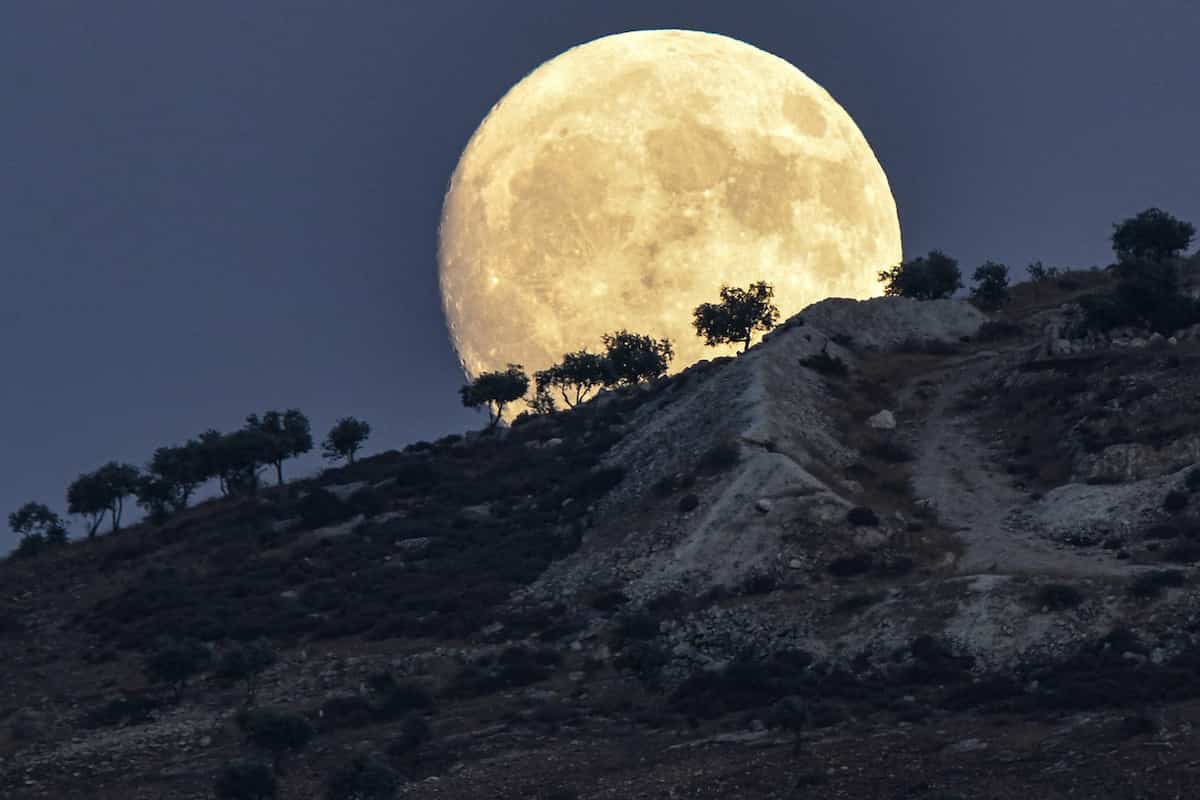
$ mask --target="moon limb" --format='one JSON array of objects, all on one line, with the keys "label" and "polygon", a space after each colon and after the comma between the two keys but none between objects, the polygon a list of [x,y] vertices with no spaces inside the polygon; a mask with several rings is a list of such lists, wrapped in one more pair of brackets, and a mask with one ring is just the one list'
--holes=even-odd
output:
[{"label": "moon limb", "polygon": [[671,338],[677,347],[676,369],[723,349],[706,349],[691,329],[691,307],[714,297],[721,283],[772,282],[784,317],[829,294],[864,297],[878,292],[874,271],[900,259],[899,225],[885,174],[853,121],[824,90],[786,62],[734,39],[692,32],[646,31],[607,37],[573,49],[536,69],[495,106],[466,147],[447,192],[439,246],[440,278],[448,324],[466,372],[472,376],[515,360],[532,371],[549,365],[566,351],[599,344],[600,333],[622,327]]}]

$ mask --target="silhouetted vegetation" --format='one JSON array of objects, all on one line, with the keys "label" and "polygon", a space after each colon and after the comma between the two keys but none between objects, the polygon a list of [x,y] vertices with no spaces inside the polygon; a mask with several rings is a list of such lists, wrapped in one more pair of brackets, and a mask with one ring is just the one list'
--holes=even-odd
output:
[{"label": "silhouetted vegetation", "polygon": [[145,658],[143,667],[148,680],[153,683],[166,685],[171,688],[174,702],[179,703],[190,679],[203,671],[208,665],[210,658],[209,652],[200,642],[189,641],[166,641]]},{"label": "silhouetted vegetation", "polygon": [[976,269],[973,275],[973,280],[976,284],[971,291],[971,301],[980,309],[986,311],[994,311],[1000,308],[1009,301],[1008,284],[1008,267],[999,263],[988,261]]},{"label": "silhouetted vegetation", "polygon": [[1050,611],[1061,611],[1073,608],[1081,604],[1084,599],[1083,593],[1077,588],[1068,584],[1054,583],[1040,587],[1034,599],[1034,605],[1040,608],[1044,608]]},{"label": "silhouetted vegetation", "polygon": [[631,386],[647,380],[653,380],[664,376],[675,353],[669,339],[658,340],[652,337],[621,330],[602,337],[605,350],[605,386]]},{"label": "silhouetted vegetation", "polygon": [[1197,230],[1193,225],[1157,208],[1149,208],[1132,217],[1114,225],[1111,240],[1113,249],[1120,261],[1146,261],[1161,262],[1178,256],[1189,246]]},{"label": "silhouetted vegetation", "polygon": [[60,547],[67,543],[67,533],[62,519],[46,505],[35,502],[29,502],[10,514],[7,520],[11,530],[22,537],[14,553],[17,557],[30,557],[35,556],[46,550]]},{"label": "silhouetted vegetation", "polygon": [[218,659],[214,671],[217,679],[227,686],[240,682],[244,684],[244,704],[250,706],[256,698],[259,676],[277,661],[276,652],[266,640],[247,643],[233,643]]},{"label": "silhouetted vegetation", "polygon": [[749,348],[753,334],[758,331],[766,332],[772,329],[778,321],[779,311],[773,302],[773,287],[762,281],[750,285],[748,289],[737,287],[722,286],[720,290],[720,303],[703,303],[695,309],[693,324],[698,335],[704,337],[706,345],[741,344],[743,352]]},{"label": "silhouetted vegetation", "polygon": [[799,360],[800,365],[824,375],[838,377],[845,377],[849,371],[848,366],[840,357],[828,354],[827,345],[820,352],[804,357]]},{"label": "silhouetted vegetation", "polygon": [[521,399],[529,389],[530,379],[520,364],[509,364],[504,371],[485,372],[476,377],[472,382],[461,387],[459,392],[462,403],[466,407],[475,409],[486,406],[489,414],[489,427],[495,427],[503,416],[504,409],[508,404]]},{"label": "silhouetted vegetation", "polygon": [[[558,391],[567,408],[573,408],[586,400],[605,383],[606,368],[604,356],[582,350],[565,354],[561,362],[534,374],[537,394],[534,399],[546,395],[552,390]],[[553,411],[553,398],[549,397],[550,403],[547,410]]]},{"label": "silhouetted vegetation", "polygon": [[245,709],[238,714],[237,721],[248,742],[271,755],[273,771],[278,775],[282,770],[283,761],[286,755],[297,753],[304,749],[314,736],[315,731],[306,718],[301,715],[276,708],[265,708]]},{"label": "silhouetted vegetation", "polygon": [[93,472],[80,475],[67,489],[68,513],[83,515],[89,521],[88,536],[94,537],[106,513],[110,515],[113,532],[119,529],[125,497],[136,493],[140,476],[136,467],[118,462],[109,462]]},{"label": "silhouetted vegetation", "polygon": [[935,250],[926,255],[907,262],[903,262],[879,273],[879,279],[884,285],[884,294],[888,296],[900,296],[923,300],[938,299],[951,296],[963,286],[961,273],[956,260],[939,251]]},{"label": "silhouetted vegetation", "polygon": [[361,448],[370,434],[371,428],[367,422],[351,417],[346,417],[337,421],[331,429],[322,443],[324,457],[329,460],[336,460],[343,459],[350,464],[354,463],[356,454]]},{"label": "silhouetted vegetation", "polygon": [[375,757],[360,754],[332,772],[327,780],[326,795],[327,800],[390,800],[395,797],[402,782],[401,776],[382,761]]},{"label": "silhouetted vegetation", "polygon": [[261,420],[255,413],[246,417],[246,429],[260,433],[263,451],[261,457],[263,463],[275,466],[278,485],[283,486],[283,461],[309,452],[314,447],[308,418],[299,409],[289,409],[281,413],[274,410],[265,412]]},{"label": "silhouetted vegetation", "polygon": [[269,766],[260,763],[242,761],[228,764],[220,772],[214,786],[214,792],[218,800],[270,800],[276,797],[277,786],[274,774]]}]

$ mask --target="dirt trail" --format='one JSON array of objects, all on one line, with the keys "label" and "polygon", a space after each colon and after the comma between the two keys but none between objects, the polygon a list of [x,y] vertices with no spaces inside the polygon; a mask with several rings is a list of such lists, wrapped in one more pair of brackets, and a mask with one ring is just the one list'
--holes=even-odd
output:
[{"label": "dirt trail", "polygon": [[[955,567],[960,574],[1000,574],[1055,575],[1079,577],[1129,574],[1130,568],[1104,551],[1075,551],[1041,539],[1009,521],[1011,512],[1028,504],[1028,495],[1012,486],[1008,474],[996,469],[991,444],[983,439],[973,421],[953,410],[956,400],[1004,359],[1016,354],[989,351],[950,361],[943,368],[909,383],[900,394],[905,408],[922,408],[926,418],[920,422],[914,445],[917,457],[913,470],[913,484],[916,496],[933,502],[943,523],[958,531],[966,550]],[[920,390],[933,394],[923,402],[917,397]]]}]

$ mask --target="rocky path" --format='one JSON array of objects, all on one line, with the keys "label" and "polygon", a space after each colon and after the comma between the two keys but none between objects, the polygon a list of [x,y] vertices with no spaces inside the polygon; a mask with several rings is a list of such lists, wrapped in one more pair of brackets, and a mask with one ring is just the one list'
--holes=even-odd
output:
[{"label": "rocky path", "polygon": [[[956,565],[960,574],[999,574],[1054,575],[1080,577],[1129,574],[1131,568],[1102,551],[1078,551],[1054,545],[1022,527],[1011,519],[1012,513],[1028,504],[1028,495],[1012,486],[1008,475],[997,469],[990,442],[984,440],[974,422],[954,409],[955,401],[996,367],[1000,359],[1013,357],[1017,354],[988,351],[952,360],[937,372],[911,382],[901,392],[902,405],[924,414],[914,446],[917,456],[913,470],[913,486],[917,497],[933,502],[942,522],[958,531],[966,550]],[[919,393],[933,394],[921,400]]]}]

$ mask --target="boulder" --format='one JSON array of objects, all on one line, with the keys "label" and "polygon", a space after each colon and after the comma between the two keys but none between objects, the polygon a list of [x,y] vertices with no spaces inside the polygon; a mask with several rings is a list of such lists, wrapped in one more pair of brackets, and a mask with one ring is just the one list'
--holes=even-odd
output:
[{"label": "boulder", "polygon": [[765,514],[770,512],[772,508],[772,504],[770,500],[763,498],[756,501],[755,506],[755,510],[762,514]]},{"label": "boulder", "polygon": [[879,430],[892,430],[896,428],[896,420],[894,414],[890,410],[884,409],[868,418],[867,423],[871,428]]}]

